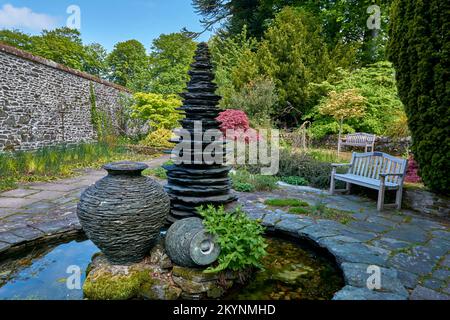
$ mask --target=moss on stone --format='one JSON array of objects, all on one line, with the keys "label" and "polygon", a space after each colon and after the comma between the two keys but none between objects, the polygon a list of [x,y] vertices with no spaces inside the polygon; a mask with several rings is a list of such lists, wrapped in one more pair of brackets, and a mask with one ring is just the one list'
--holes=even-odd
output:
[{"label": "moss on stone", "polygon": [[129,274],[114,275],[103,270],[98,270],[95,272],[91,272],[88,276],[83,286],[83,291],[86,298],[93,300],[127,300],[137,296],[139,294],[140,288],[143,283],[151,282],[151,278],[149,274],[148,270],[130,270]]}]

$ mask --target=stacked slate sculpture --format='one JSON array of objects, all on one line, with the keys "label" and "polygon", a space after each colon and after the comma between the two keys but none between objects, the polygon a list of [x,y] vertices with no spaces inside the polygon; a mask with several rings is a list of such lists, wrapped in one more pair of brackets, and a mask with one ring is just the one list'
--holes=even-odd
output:
[{"label": "stacked slate sculpture", "polygon": [[[202,127],[201,138],[206,130],[212,129],[219,130],[219,124],[215,119],[220,111],[217,106],[221,97],[215,94],[217,87],[213,82],[214,76],[208,48],[206,43],[199,43],[194,60],[189,73],[191,79],[187,86],[187,92],[180,95],[184,98],[183,106],[178,109],[187,115],[181,122],[183,129],[190,133],[190,139],[181,140],[184,135],[180,134],[180,139],[170,141],[190,146],[191,152],[189,163],[182,163],[163,167],[167,170],[168,184],[164,187],[171,200],[171,212],[168,219],[170,223],[181,219],[195,216],[197,206],[209,204],[218,205],[233,202],[236,198],[231,192],[231,184],[228,174],[232,167],[221,164],[207,164],[203,159],[194,163],[195,156],[205,153],[205,148],[212,143],[198,137],[198,132],[194,136],[194,121],[201,121]],[[225,142],[216,140],[216,154],[224,158],[226,151]]]}]

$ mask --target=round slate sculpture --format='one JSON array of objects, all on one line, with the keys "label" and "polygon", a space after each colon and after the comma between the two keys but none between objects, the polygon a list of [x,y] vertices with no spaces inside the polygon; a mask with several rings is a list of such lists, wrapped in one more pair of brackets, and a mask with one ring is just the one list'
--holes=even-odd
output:
[{"label": "round slate sculpture", "polygon": [[206,232],[200,218],[193,217],[177,221],[169,228],[166,235],[165,244],[167,253],[173,262],[179,266],[188,267],[207,266],[216,261],[220,253],[220,247],[214,236]]},{"label": "round slate sculpture", "polygon": [[133,162],[118,162],[105,165],[103,168],[108,171],[108,175],[95,183],[82,194],[77,209],[78,218],[87,236],[106,256],[112,264],[125,265],[140,262],[154,245],[164,224],[170,209],[170,199],[159,184],[153,180],[142,175],[142,171],[149,167],[145,164]]}]

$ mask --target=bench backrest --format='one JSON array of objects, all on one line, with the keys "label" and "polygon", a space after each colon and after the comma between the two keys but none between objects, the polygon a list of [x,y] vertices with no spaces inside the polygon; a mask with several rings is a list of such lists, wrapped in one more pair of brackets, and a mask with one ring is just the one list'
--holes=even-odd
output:
[{"label": "bench backrest", "polygon": [[357,146],[360,145],[370,145],[375,142],[376,136],[376,135],[364,133],[354,133],[352,134],[347,134],[345,137],[345,144],[350,145],[352,144]]},{"label": "bench backrest", "polygon": [[[351,163],[352,165],[349,170],[348,173],[360,176],[380,180],[380,173],[395,173],[406,174],[407,160],[397,158],[382,152],[370,152],[368,153],[353,153]],[[401,179],[397,176],[386,176],[386,182],[397,183]]]}]

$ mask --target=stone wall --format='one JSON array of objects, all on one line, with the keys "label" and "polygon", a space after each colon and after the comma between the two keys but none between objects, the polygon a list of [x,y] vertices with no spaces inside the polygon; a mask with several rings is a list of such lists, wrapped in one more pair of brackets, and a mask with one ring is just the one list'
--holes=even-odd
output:
[{"label": "stone wall", "polygon": [[[410,148],[411,144],[411,139],[410,137],[399,139],[393,139],[389,137],[385,137],[377,136],[375,143],[375,151],[379,151],[398,156],[404,154]],[[333,149],[337,150],[338,139],[338,135],[330,135],[321,139],[313,140],[311,144],[315,147],[322,148]],[[345,151],[349,151],[364,152],[364,148],[360,147],[354,147],[344,146],[342,150]]]},{"label": "stone wall", "polygon": [[97,109],[106,113],[117,129],[118,125],[117,114],[121,107],[120,100],[123,95],[129,95],[127,89],[100,79],[88,74],[75,70],[6,45],[0,44],[0,151],[9,150],[27,150],[64,143],[70,143],[87,142],[95,140],[96,134],[91,121],[91,98],[90,89],[91,83],[95,93]]}]

